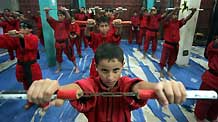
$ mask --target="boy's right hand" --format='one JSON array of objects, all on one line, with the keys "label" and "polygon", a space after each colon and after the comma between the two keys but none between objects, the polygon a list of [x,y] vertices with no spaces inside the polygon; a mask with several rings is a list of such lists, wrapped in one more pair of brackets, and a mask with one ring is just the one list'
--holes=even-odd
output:
[{"label": "boy's right hand", "polygon": [[96,21],[93,19],[88,19],[87,22],[87,26],[91,27],[96,25]]},{"label": "boy's right hand", "polygon": [[[29,101],[37,104],[41,104],[46,103],[51,101],[51,98],[54,93],[60,88],[60,86],[57,80],[44,79],[42,80],[38,80],[33,82],[29,89],[27,93],[28,99]],[[57,106],[61,106],[64,102],[64,100],[59,99],[55,99],[57,100],[52,101],[52,104]]]},{"label": "boy's right hand", "polygon": [[44,9],[45,12],[50,12],[48,11],[52,9],[47,7],[45,8]]}]

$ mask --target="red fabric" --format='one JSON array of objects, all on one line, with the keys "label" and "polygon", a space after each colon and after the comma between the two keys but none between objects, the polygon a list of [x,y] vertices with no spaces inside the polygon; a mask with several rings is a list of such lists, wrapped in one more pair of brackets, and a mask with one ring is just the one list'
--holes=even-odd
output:
[{"label": "red fabric", "polygon": [[96,69],[95,59],[93,58],[91,63],[90,72],[90,77],[94,78],[98,77],[98,73]]},{"label": "red fabric", "polygon": [[56,41],[55,45],[56,51],[56,59],[58,63],[64,62],[63,61],[62,54],[63,52],[67,55],[68,59],[72,61],[73,63],[75,61],[75,57],[73,52],[71,42],[67,39],[68,40],[64,40],[62,41],[64,42],[60,43]]},{"label": "red fabric", "polygon": [[167,64],[169,65],[167,66],[172,66],[175,62],[177,58],[178,50],[179,47],[176,48],[176,49],[173,47],[168,47],[167,44],[164,43],[163,46],[161,57],[160,61],[160,65],[161,69]]},{"label": "red fabric", "polygon": [[140,24],[139,16],[132,16],[131,19],[132,24],[134,27],[138,27]]},{"label": "red fabric", "polygon": [[87,20],[87,17],[85,13],[77,13],[76,15],[75,13],[75,18],[76,20],[85,21]]},{"label": "red fabric", "polygon": [[129,34],[128,43],[131,44],[134,36],[136,38],[136,42],[138,42],[139,34],[139,30],[136,30],[135,28],[134,32],[131,28]]},{"label": "red fabric", "polygon": [[137,30],[140,24],[139,16],[132,16],[131,18],[132,28],[130,30],[128,41],[129,44],[131,44],[133,39],[133,34],[135,36],[136,40],[136,42],[138,42],[139,34],[139,30]]},{"label": "red fabric", "polygon": [[56,40],[64,40],[68,39],[69,35],[69,29],[71,22],[71,21],[66,19],[63,21],[58,21],[54,19],[51,17],[50,16],[47,20],[51,27],[52,27],[54,31],[54,35]]},{"label": "red fabric", "polygon": [[180,29],[185,23],[184,19],[180,20],[171,20],[167,22],[165,22],[163,27],[164,31],[164,40],[171,42],[179,42],[180,38]]},{"label": "red fabric", "polygon": [[[218,100],[198,100],[195,109],[195,116],[199,119],[204,119],[206,118],[212,120],[216,120],[216,119],[218,116]],[[218,94],[218,76],[210,73],[211,72],[207,71],[202,75],[202,83],[200,89],[201,90],[213,90],[217,92]],[[208,64],[209,68],[214,70],[217,71],[218,71],[218,63],[217,65],[218,59],[218,48],[214,48],[213,45],[214,45],[214,41],[213,41],[208,45],[207,52],[208,60]]]},{"label": "red fabric", "polygon": [[70,30],[69,30],[72,36],[77,35],[77,38],[73,39],[71,39],[72,49],[75,43],[76,46],[77,52],[79,54],[83,53],[81,51],[81,47],[80,32],[80,28],[78,24],[76,23],[71,23],[70,28]]},{"label": "red fabric", "polygon": [[161,19],[161,15],[159,14],[155,15],[151,15],[149,16],[147,22],[148,20],[148,25],[147,26],[148,28],[153,30],[158,31]]},{"label": "red fabric", "polygon": [[[21,46],[19,38],[14,38],[10,37],[7,35],[0,35],[0,48],[5,48],[12,49],[16,50],[16,56],[19,61],[25,62],[32,61],[37,59],[38,43],[39,40],[38,37],[32,34],[28,34],[30,35],[25,35],[24,38],[25,47],[23,49]],[[16,66],[16,77],[19,82],[23,82],[24,88],[26,90],[28,90],[29,86],[24,76],[24,71],[22,66],[18,64]],[[36,61],[35,63],[31,65],[32,79],[33,81],[36,80],[42,79],[42,75],[40,67],[38,63]]]},{"label": "red fabric", "polygon": [[40,43],[44,46],[44,42],[43,33],[42,26],[41,17],[39,16],[33,16],[34,21],[36,22],[37,28],[37,35],[39,38],[40,39]]},{"label": "red fabric", "polygon": [[[70,102],[72,106],[76,108],[79,112],[83,112],[86,116],[87,117],[89,122],[130,122],[131,116],[131,111],[145,105],[147,100],[137,100],[136,98],[130,97],[91,97],[83,100],[81,99],[76,101],[72,101]],[[75,82],[82,88],[83,92],[109,92],[107,91],[109,90],[101,83],[100,78],[93,79],[91,78],[86,78],[88,79],[83,79]],[[110,92],[130,92],[133,85],[138,82],[142,80],[138,79],[132,79],[128,77],[121,77],[115,87],[109,91]]]},{"label": "red fabric", "polygon": [[144,44],[144,51],[147,51],[148,50],[150,41],[152,41],[152,52],[155,52],[157,48],[157,32],[153,32],[148,30],[146,32],[146,38]]},{"label": "red fabric", "polygon": [[142,16],[141,15],[140,22],[140,28],[146,28],[148,24],[147,23],[148,16],[146,15]]}]

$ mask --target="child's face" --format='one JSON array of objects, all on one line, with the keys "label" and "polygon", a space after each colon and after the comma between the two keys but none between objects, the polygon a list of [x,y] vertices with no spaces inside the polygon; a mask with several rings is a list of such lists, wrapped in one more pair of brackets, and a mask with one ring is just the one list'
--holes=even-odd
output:
[{"label": "child's face", "polygon": [[28,34],[31,33],[32,29],[20,27],[20,33],[26,35],[24,34]]},{"label": "child's face", "polygon": [[58,14],[58,19],[59,21],[63,21],[65,19],[65,15],[62,14]]},{"label": "child's face", "polygon": [[100,33],[104,34],[105,36],[107,34],[110,28],[109,25],[109,23],[103,22],[105,23],[100,23],[98,26]]},{"label": "child's face", "polygon": [[123,62],[122,64],[119,60],[115,59],[107,60],[109,59],[104,59],[100,61],[98,65],[97,63],[96,69],[97,67],[97,71],[101,79],[103,84],[109,88],[113,88],[119,79],[121,75],[121,73],[123,66]]}]

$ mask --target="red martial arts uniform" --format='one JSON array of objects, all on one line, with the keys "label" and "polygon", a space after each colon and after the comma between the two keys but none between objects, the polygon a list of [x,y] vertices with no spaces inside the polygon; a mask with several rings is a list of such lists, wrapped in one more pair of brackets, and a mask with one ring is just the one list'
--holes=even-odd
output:
[{"label": "red martial arts uniform", "polygon": [[136,42],[138,42],[139,32],[139,27],[140,23],[139,16],[132,16],[131,19],[132,26],[130,30],[130,35],[129,36],[128,43],[131,44],[133,39],[133,34],[135,36],[136,40]]},{"label": "red martial arts uniform", "polygon": [[40,67],[38,63],[37,62],[38,41],[39,41],[38,37],[32,34],[30,34],[24,36],[24,39],[14,38],[10,37],[7,35],[1,35],[0,38],[0,48],[4,48],[9,49],[16,50],[17,63],[16,68],[16,77],[18,81],[23,83],[24,87],[25,90],[29,90],[28,89],[34,80],[38,80],[42,79],[42,75]]},{"label": "red martial arts uniform", "polygon": [[[90,37],[88,37],[90,49],[91,47],[94,53],[95,53],[97,48],[102,44],[106,42],[111,43],[113,43],[119,45],[121,38],[121,36],[119,35],[115,35],[115,30],[116,32],[115,28],[111,28],[108,32],[106,36],[104,36],[100,33],[90,32]],[[95,77],[99,75],[98,74],[96,70],[96,66],[94,58],[93,58],[90,69],[90,75],[91,77]]]},{"label": "red martial arts uniform", "polygon": [[164,23],[164,37],[165,43],[164,41],[161,57],[160,64],[161,70],[166,64],[167,62],[168,66],[172,66],[175,62],[176,61],[179,47],[180,35],[179,31],[180,29],[185,23],[184,19],[180,20],[169,20],[169,21]]},{"label": "red martial arts uniform", "polygon": [[[0,23],[0,26],[4,28],[3,29],[4,33],[6,33],[11,30],[15,30],[16,29],[17,30],[16,26],[16,22],[18,21],[15,20],[12,20],[8,21],[4,21]],[[13,60],[15,58],[13,49],[8,49],[8,53],[9,53],[10,60]]]},{"label": "red martial arts uniform", "polygon": [[161,20],[161,15],[159,14],[157,15],[150,15],[148,18],[148,24],[146,34],[146,38],[144,44],[144,51],[147,52],[147,49],[148,51],[150,41],[152,41],[152,52],[155,52],[157,48],[157,33],[159,29],[159,24]]},{"label": "red martial arts uniform", "polygon": [[[79,25],[75,22],[73,23],[71,23],[69,31],[71,35],[73,38],[71,38],[71,44],[73,49],[74,43],[76,46],[77,52],[80,56],[81,54],[81,49],[80,34],[80,29]],[[76,36],[75,38],[73,37]],[[73,51],[74,53],[74,50]]]},{"label": "red martial arts uniform", "polygon": [[[84,41],[84,45],[86,49],[88,46],[88,41],[85,37],[84,33],[86,26],[87,25],[81,24],[80,27],[80,39],[81,43],[80,41],[81,45],[79,46],[82,46],[82,42],[81,44],[82,40]],[[85,13],[78,13],[76,14],[75,15],[75,20],[83,21],[87,21],[88,18]]]},{"label": "red martial arts uniform", "polygon": [[[200,90],[213,90],[217,92],[218,93],[218,57],[218,44],[215,45],[214,41],[212,41],[208,46],[207,50],[208,62],[209,70],[205,71],[205,72],[202,76],[202,83],[200,87]],[[195,112],[194,112],[196,117],[201,120],[205,119],[212,120],[216,120],[218,116],[218,100],[198,100],[195,108]]]},{"label": "red martial arts uniform", "polygon": [[147,17],[149,16],[146,15],[144,15],[140,17],[140,27],[139,36],[137,44],[142,45],[142,41],[145,36],[146,36],[147,24]]},{"label": "red martial arts uniform", "polygon": [[56,40],[55,44],[56,52],[56,59],[58,63],[61,63],[63,61],[62,56],[62,54],[63,50],[66,55],[67,55],[68,59],[72,61],[72,62],[75,61],[75,57],[73,53],[72,52],[72,46],[69,39],[69,30],[71,22],[71,20],[69,20],[65,19],[65,20],[61,22],[56,20],[51,17],[50,16],[47,20],[51,27],[52,27],[54,31],[54,35]]},{"label": "red martial arts uniform", "polygon": [[43,35],[42,26],[41,17],[39,16],[33,16],[34,21],[36,22],[37,28],[37,34],[40,40],[40,42],[44,47],[44,40]]},{"label": "red martial arts uniform", "polygon": [[[75,101],[71,101],[71,105],[77,109],[80,112],[84,113],[88,119],[89,122],[131,122],[131,111],[135,109],[139,108],[145,105],[147,101],[148,100],[140,100],[134,97],[105,97],[99,96],[101,97],[80,98],[80,99]],[[98,93],[99,92],[130,92],[133,85],[139,82],[143,82],[142,80],[138,79],[137,78],[133,79],[130,78],[125,76],[126,77],[121,77],[115,86],[115,87],[110,90],[103,85],[99,77],[95,78],[89,78],[76,81],[76,84],[78,84],[84,92]]]}]

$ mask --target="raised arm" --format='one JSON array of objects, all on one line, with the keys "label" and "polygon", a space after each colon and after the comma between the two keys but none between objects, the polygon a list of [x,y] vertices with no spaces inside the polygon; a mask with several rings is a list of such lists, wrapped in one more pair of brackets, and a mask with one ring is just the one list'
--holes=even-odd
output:
[{"label": "raised arm", "polygon": [[192,18],[192,17],[196,11],[198,9],[195,8],[190,9],[192,12],[184,19],[185,23]]}]

